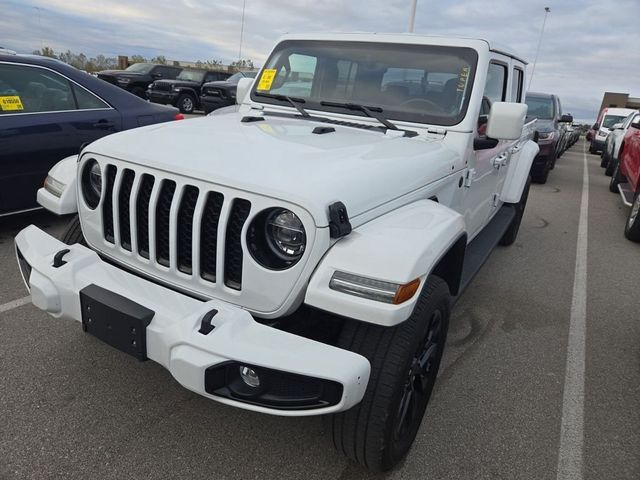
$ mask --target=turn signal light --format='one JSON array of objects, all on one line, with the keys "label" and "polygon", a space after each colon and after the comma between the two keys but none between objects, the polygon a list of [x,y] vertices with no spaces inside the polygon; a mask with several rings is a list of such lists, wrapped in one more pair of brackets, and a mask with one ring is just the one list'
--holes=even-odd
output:
[{"label": "turn signal light", "polygon": [[392,303],[397,305],[402,303],[408,300],[414,296],[418,289],[420,284],[420,279],[418,278],[406,284],[399,286],[397,290]]},{"label": "turn signal light", "polygon": [[420,282],[419,277],[406,284],[399,284],[357,275],[339,271],[335,271],[329,283],[329,288],[344,293],[385,303],[397,305],[406,301],[413,297],[419,288]]}]

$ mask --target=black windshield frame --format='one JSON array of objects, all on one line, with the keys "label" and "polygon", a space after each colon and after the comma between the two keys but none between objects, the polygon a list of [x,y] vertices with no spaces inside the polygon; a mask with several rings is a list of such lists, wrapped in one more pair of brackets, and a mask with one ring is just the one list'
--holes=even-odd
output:
[{"label": "black windshield frame", "polygon": [[[385,117],[392,121],[444,126],[454,126],[463,121],[467,114],[472,94],[477,68],[479,53],[471,47],[416,44],[408,44],[373,42],[351,41],[285,40],[275,47],[265,64],[265,70],[275,65],[275,61],[284,50],[293,49],[301,55],[308,55],[316,49],[329,46],[334,49],[341,50],[349,48],[360,48],[372,53],[374,58],[376,52],[392,53],[399,51],[403,54],[416,55],[453,55],[458,60],[463,60],[468,67],[465,84],[458,112],[451,115],[440,115],[399,110],[369,102],[367,104],[375,107],[382,106]],[[326,98],[310,96],[305,96],[305,109],[310,110],[323,111],[332,113],[345,114],[345,109],[321,105],[322,101],[332,101],[339,102],[344,100],[331,97]],[[258,81],[254,82],[250,95],[251,100],[258,103],[277,105],[282,106],[282,102],[256,95],[261,75],[258,75]],[[351,111],[349,115],[360,116],[366,116],[365,112]],[[389,64],[388,68],[400,68],[393,64]]]}]

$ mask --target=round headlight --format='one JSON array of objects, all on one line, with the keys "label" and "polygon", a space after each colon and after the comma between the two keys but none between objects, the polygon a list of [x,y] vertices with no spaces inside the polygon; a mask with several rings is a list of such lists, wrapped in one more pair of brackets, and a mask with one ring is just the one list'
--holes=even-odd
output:
[{"label": "round headlight", "polygon": [[303,255],[306,245],[306,236],[304,227],[301,220],[291,211],[281,208],[273,208],[261,212],[254,218],[249,227],[247,235],[247,243],[252,256],[258,263],[267,268],[277,270],[289,268],[295,264]]},{"label": "round headlight", "polygon": [[82,181],[82,191],[85,202],[91,209],[95,209],[99,203],[102,190],[102,175],[100,167],[98,163],[95,159],[90,159],[84,164],[81,177]]}]

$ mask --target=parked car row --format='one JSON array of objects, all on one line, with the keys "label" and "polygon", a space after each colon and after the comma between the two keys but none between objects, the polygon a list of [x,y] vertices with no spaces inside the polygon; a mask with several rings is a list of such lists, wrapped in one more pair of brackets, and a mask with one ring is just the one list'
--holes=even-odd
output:
[{"label": "parked car row", "polygon": [[[0,183],[0,216],[39,208],[36,199],[36,192],[42,186],[48,171],[61,160],[79,153],[81,146],[112,133],[141,126],[181,119],[182,115],[174,108],[149,103],[119,88],[55,59],[20,54],[0,52]],[[49,177],[42,192],[42,201],[60,198],[69,187],[54,177]]]},{"label": "parked car row", "polygon": [[525,101],[528,107],[527,120],[537,119],[536,124],[536,130],[538,134],[538,143],[540,150],[531,167],[531,176],[533,182],[542,184],[546,183],[549,173],[553,169],[558,158],[576,141],[579,134],[574,139],[574,134],[567,129],[573,122],[573,116],[562,114],[562,109],[559,97],[553,94],[528,92]]},{"label": "parked car row", "polygon": [[[590,152],[595,153],[594,143],[599,146],[602,142],[601,167],[605,168],[605,174],[612,177],[608,187],[611,192],[620,194],[623,203],[630,208],[624,231],[625,237],[635,242],[640,242],[640,111],[631,109],[611,109],[604,109],[601,115],[602,121],[595,124],[593,129],[598,132],[592,136]],[[604,141],[600,141],[604,135],[599,134],[603,128],[607,128],[607,133]],[[622,115],[627,112],[626,118]]]}]

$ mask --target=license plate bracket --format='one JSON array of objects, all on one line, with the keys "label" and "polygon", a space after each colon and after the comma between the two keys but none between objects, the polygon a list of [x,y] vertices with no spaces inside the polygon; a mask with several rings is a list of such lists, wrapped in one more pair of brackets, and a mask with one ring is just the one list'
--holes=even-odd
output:
[{"label": "license plate bracket", "polygon": [[147,359],[146,353],[146,327],[150,324],[155,312],[125,297],[96,285],[92,284],[80,290],[80,296],[82,327],[84,331],[91,334],[109,345],[133,356],[142,361]]}]

